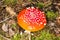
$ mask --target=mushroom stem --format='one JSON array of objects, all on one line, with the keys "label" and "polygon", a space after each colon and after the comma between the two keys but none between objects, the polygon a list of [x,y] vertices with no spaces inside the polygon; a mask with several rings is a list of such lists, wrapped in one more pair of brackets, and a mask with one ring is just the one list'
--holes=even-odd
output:
[{"label": "mushroom stem", "polygon": [[31,40],[31,32],[29,32],[29,40]]},{"label": "mushroom stem", "polygon": [[20,34],[21,35],[21,39],[20,40],[24,39],[23,38],[22,36],[23,36],[22,30]]},{"label": "mushroom stem", "polygon": [[31,40],[31,32],[26,30],[24,32],[28,34],[28,40]]}]

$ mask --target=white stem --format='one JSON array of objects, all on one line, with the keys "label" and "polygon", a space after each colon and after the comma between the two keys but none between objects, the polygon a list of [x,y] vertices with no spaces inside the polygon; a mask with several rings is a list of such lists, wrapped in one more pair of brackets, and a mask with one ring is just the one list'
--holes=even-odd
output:
[{"label": "white stem", "polygon": [[20,36],[21,34],[21,39],[20,40],[24,39],[22,37],[23,34],[21,30]]},{"label": "white stem", "polygon": [[31,40],[31,32],[26,30],[24,32],[28,34],[28,39]]},{"label": "white stem", "polygon": [[29,31],[29,40],[31,40],[31,33]]}]

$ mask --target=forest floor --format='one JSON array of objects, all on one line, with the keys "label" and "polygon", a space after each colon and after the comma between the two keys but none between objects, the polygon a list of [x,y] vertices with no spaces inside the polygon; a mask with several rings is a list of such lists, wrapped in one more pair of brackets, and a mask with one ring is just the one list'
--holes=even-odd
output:
[{"label": "forest floor", "polygon": [[[24,8],[28,6],[29,7],[30,6],[34,6],[39,8],[43,11],[45,12],[47,21],[47,24],[44,29],[36,32],[34,32],[30,33],[34,35],[31,36],[31,40],[60,40],[60,0],[0,0],[0,40],[28,40],[28,34],[26,33],[24,33],[24,29],[21,28],[17,23],[17,16],[20,11]],[[22,32],[23,35],[21,35]]]}]

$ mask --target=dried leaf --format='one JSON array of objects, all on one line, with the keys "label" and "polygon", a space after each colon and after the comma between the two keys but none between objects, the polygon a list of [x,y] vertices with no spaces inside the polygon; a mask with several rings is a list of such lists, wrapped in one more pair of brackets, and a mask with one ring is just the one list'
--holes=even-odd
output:
[{"label": "dried leaf", "polygon": [[8,31],[8,25],[4,23],[3,22],[2,29],[5,33],[6,32]]},{"label": "dried leaf", "polygon": [[9,29],[9,35],[12,36],[16,33],[10,28]]},{"label": "dried leaf", "polygon": [[12,8],[7,6],[6,9],[6,10],[11,16],[15,16],[16,14]]}]

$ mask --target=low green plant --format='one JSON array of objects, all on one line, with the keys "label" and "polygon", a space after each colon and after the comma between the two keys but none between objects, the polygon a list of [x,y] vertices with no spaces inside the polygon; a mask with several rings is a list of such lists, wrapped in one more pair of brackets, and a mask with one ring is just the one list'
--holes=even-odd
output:
[{"label": "low green plant", "polygon": [[[40,32],[39,36],[34,36],[30,37],[33,39],[31,40],[60,40],[60,37],[56,37],[53,33],[52,35],[48,30],[44,30],[40,31]],[[28,40],[26,38],[26,34],[21,35],[16,33],[12,38],[11,40]],[[22,35],[22,39],[21,37]]]},{"label": "low green plant", "polygon": [[40,36],[32,37],[32,40],[60,40],[60,37],[56,37],[53,33],[52,35],[48,30],[42,30],[39,35]]},{"label": "low green plant", "polygon": [[58,14],[53,12],[54,11],[47,11],[46,15],[48,20],[52,20],[56,19],[56,18]]},{"label": "low green plant", "polygon": [[38,38],[37,36],[35,40],[53,40],[54,38],[54,36],[53,35],[48,32],[50,31],[41,31],[41,33],[39,37]]},{"label": "low green plant", "polygon": [[60,40],[60,37],[57,38]]},{"label": "low green plant", "polygon": [[18,34],[16,33],[12,38],[11,40],[20,40],[20,34]]},{"label": "low green plant", "polygon": [[36,6],[39,8],[43,8],[44,7],[44,3],[40,2],[35,4],[37,5]]},{"label": "low green plant", "polygon": [[0,40],[6,40],[4,38],[0,36]]},{"label": "low green plant", "polygon": [[17,3],[17,0],[4,0],[4,4],[9,5],[9,4],[14,5]]},{"label": "low green plant", "polygon": [[12,28],[16,28],[17,24],[15,23],[14,22],[11,26]]}]

